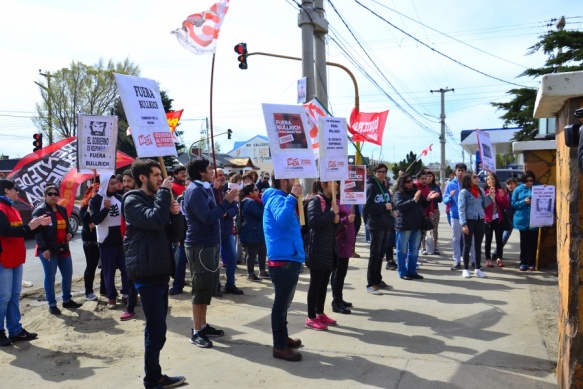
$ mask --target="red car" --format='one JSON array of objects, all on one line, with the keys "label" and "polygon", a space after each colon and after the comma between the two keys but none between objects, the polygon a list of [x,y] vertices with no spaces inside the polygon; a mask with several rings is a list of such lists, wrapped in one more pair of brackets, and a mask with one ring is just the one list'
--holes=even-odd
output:
[{"label": "red car", "polygon": [[[14,207],[19,211],[23,221],[23,224],[28,224],[32,217],[32,212],[35,208],[19,200],[15,202]],[[69,222],[74,233],[76,233],[81,223],[81,219],[79,213],[79,208],[74,204],[73,210],[69,218]]]}]

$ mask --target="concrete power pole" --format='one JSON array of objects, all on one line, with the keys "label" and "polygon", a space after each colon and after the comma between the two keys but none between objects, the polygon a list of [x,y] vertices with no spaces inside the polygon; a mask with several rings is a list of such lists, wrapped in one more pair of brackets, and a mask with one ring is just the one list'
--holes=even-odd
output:
[{"label": "concrete power pole", "polygon": [[442,192],[445,188],[445,183],[446,179],[445,175],[446,169],[445,148],[446,142],[445,121],[446,115],[445,116],[444,94],[450,91],[454,92],[454,89],[449,89],[446,87],[445,89],[441,88],[438,90],[430,90],[431,93],[437,92],[441,92],[441,113],[440,117],[441,129],[440,139],[441,147],[440,173],[440,181]]},{"label": "concrete power pole", "polygon": [[[311,0],[302,0],[301,9],[298,15],[298,25],[302,31],[302,73],[306,80],[306,98],[308,102],[316,96],[327,109],[327,89],[326,66],[325,41],[324,37],[328,31],[328,23],[324,17],[323,0],[309,1]],[[311,191],[313,180],[309,179],[304,179],[304,192]],[[316,73],[318,78],[318,83],[315,77]]]}]

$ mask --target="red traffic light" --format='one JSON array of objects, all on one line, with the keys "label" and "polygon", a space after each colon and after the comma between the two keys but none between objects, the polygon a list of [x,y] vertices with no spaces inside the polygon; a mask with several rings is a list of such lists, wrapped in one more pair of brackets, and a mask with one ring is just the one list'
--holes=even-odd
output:
[{"label": "red traffic light", "polygon": [[33,136],[34,141],[33,142],[34,149],[33,147],[33,152],[35,152],[43,148],[42,141],[42,134],[40,133],[37,133],[33,134]]},{"label": "red traffic light", "polygon": [[243,70],[247,69],[247,61],[246,61],[248,54],[247,47],[246,43],[238,43],[240,44],[235,45],[234,50],[237,54],[239,54],[238,58],[239,64],[239,68]]}]

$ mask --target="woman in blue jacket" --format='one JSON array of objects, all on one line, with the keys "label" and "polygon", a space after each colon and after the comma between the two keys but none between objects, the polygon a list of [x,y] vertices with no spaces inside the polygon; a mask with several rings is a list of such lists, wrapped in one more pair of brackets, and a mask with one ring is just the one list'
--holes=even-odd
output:
[{"label": "woman in blue jacket", "polygon": [[528,269],[535,270],[536,252],[539,228],[530,228],[530,215],[531,207],[532,189],[535,179],[534,173],[528,169],[522,178],[523,183],[515,189],[512,195],[512,200],[511,204],[514,211],[513,220],[513,224],[515,229],[519,230],[520,234],[520,270],[525,271]]},{"label": "woman in blue jacket", "polygon": [[[242,220],[237,222],[241,224],[241,229],[238,233],[241,244],[246,249],[247,279],[251,281],[259,281],[263,278],[267,278],[266,266],[266,259],[265,240],[263,228],[263,221],[264,205],[259,196],[259,189],[252,183],[243,187],[239,194],[239,213],[238,217],[242,217]],[[260,278],[255,274],[254,265],[257,257],[260,271]]]}]

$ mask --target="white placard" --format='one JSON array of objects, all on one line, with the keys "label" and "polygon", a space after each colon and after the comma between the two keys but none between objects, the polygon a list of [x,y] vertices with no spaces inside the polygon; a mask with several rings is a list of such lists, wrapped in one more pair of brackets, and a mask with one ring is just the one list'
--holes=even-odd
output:
[{"label": "white placard", "polygon": [[530,227],[532,228],[536,227],[551,226],[554,224],[555,196],[555,186],[549,185],[545,186],[541,185],[532,186],[531,208],[530,213]]},{"label": "white placard", "polygon": [[306,102],[307,90],[307,81],[306,77],[303,78],[298,80],[297,83],[297,103],[299,104],[303,104]]},{"label": "white placard", "polygon": [[77,169],[82,172],[86,169],[97,170],[115,170],[118,133],[118,116],[98,116],[78,114],[77,139]]},{"label": "white placard", "polygon": [[345,180],[348,176],[347,130],[346,119],[333,117],[319,117],[318,127],[320,150],[320,181],[330,181]]},{"label": "white placard", "polygon": [[488,170],[495,173],[496,169],[496,157],[493,152],[489,134],[486,132],[480,130],[476,130],[478,144],[482,161],[482,170]]},{"label": "white placard", "polygon": [[275,174],[276,178],[280,179],[303,178],[318,178],[316,163],[309,133],[310,127],[304,106],[288,105],[262,104],[263,110]]},{"label": "white placard", "polygon": [[177,156],[177,152],[162,103],[159,89],[157,83],[153,80],[132,76],[114,73],[121,99],[135,145],[138,157],[146,157]]},{"label": "white placard", "polygon": [[340,193],[340,204],[366,204],[366,165],[348,165],[348,179],[341,180]]}]

